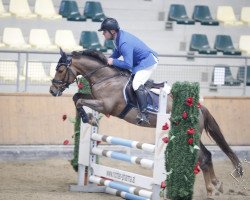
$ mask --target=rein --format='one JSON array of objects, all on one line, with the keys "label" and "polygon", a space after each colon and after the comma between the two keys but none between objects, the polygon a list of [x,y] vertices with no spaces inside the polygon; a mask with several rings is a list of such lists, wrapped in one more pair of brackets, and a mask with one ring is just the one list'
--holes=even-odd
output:
[{"label": "rein", "polygon": [[91,83],[90,78],[91,76],[95,74],[95,73],[101,69],[108,67],[110,66],[107,65],[105,65],[99,68],[95,69],[88,73],[83,76],[84,78],[89,79],[90,85],[92,87],[96,84],[98,84],[110,79],[118,76],[123,76],[127,74],[123,73],[121,72],[123,71],[119,71],[119,70],[115,68],[118,72],[117,74],[116,72],[116,74],[102,79],[95,82]]}]

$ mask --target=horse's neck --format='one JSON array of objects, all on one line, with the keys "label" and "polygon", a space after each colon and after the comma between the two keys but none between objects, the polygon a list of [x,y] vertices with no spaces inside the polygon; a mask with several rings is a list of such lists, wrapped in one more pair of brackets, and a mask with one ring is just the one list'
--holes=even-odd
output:
[{"label": "horse's neck", "polygon": [[77,63],[78,68],[78,72],[88,80],[90,84],[92,84],[104,79],[110,77],[117,75],[118,72],[119,74],[119,70],[109,67],[109,66],[97,61],[92,60],[83,62],[80,59],[78,65]]}]

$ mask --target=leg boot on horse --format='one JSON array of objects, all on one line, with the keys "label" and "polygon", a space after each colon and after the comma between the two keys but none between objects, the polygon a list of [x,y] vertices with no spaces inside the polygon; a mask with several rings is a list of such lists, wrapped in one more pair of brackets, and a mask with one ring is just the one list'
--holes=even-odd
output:
[{"label": "leg boot on horse", "polygon": [[140,85],[140,87],[135,91],[137,98],[139,106],[140,112],[140,114],[136,117],[139,119],[138,124],[145,123],[150,124],[150,123],[147,116],[147,102],[146,91],[144,85]]}]

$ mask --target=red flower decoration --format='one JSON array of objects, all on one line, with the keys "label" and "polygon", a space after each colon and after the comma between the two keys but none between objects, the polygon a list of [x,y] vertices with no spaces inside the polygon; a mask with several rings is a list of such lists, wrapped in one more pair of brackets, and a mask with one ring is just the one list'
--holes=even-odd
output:
[{"label": "red flower decoration", "polygon": [[195,129],[193,128],[189,128],[187,131],[188,136],[189,135],[191,135],[195,134]]},{"label": "red flower decoration", "polygon": [[97,145],[99,145],[101,142],[102,141],[97,141]]},{"label": "red flower decoration", "polygon": [[184,119],[187,119],[188,115],[187,112],[184,111],[182,115],[183,120]]},{"label": "red flower decoration", "polygon": [[195,129],[191,128],[190,127],[187,131],[187,134],[192,135],[195,133]]},{"label": "red flower decoration", "polygon": [[162,126],[162,130],[168,130],[169,128],[169,126],[167,122]]},{"label": "red flower decoration", "polygon": [[67,118],[67,115],[65,113],[62,117],[62,118],[64,122]]},{"label": "red flower decoration", "polygon": [[108,119],[110,116],[110,114],[105,114],[105,115]]},{"label": "red flower decoration", "polygon": [[168,137],[164,137],[163,139],[162,137],[162,141],[165,143],[168,143],[169,142],[169,138]]},{"label": "red flower decoration", "polygon": [[69,140],[65,140],[63,143],[63,145],[68,145],[69,144]]},{"label": "red flower decoration", "polygon": [[200,171],[200,169],[196,168],[198,169],[194,169],[193,173],[194,171],[194,174],[198,174]]},{"label": "red flower decoration", "polygon": [[200,171],[199,166],[200,162],[198,161],[195,166],[193,172],[195,173],[193,174],[198,174]]},{"label": "red flower decoration", "polygon": [[201,104],[200,102],[197,104],[197,108],[201,108]]},{"label": "red flower decoration", "polygon": [[186,105],[191,107],[192,105],[193,107],[193,98],[192,97],[188,97],[187,99],[186,97],[186,102],[185,103]]},{"label": "red flower decoration", "polygon": [[78,83],[78,88],[81,89],[84,87],[84,84],[81,82]]},{"label": "red flower decoration", "polygon": [[190,138],[187,140],[188,144],[192,145],[193,143],[193,138]]},{"label": "red flower decoration", "polygon": [[167,182],[163,181],[161,183],[161,188],[164,188],[162,189],[166,188],[166,183]]}]

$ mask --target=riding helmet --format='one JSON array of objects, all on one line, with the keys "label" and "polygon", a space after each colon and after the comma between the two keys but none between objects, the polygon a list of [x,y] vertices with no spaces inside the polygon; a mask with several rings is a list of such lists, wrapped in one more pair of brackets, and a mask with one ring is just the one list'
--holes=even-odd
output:
[{"label": "riding helmet", "polygon": [[102,22],[101,27],[98,31],[102,31],[106,30],[108,31],[112,30],[119,31],[120,28],[118,23],[116,19],[112,18],[107,18]]}]

